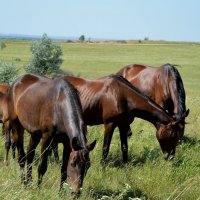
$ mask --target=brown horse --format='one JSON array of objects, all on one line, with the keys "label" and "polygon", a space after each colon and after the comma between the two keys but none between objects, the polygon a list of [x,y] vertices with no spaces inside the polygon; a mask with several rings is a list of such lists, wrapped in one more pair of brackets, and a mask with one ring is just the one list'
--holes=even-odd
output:
[{"label": "brown horse", "polygon": [[178,120],[182,121],[182,129],[181,127],[182,134],[184,134],[185,124],[185,118],[182,117],[186,111],[185,98],[185,92],[183,83],[180,75],[178,71],[174,65],[168,64],[163,65],[160,67],[153,67],[137,64],[132,64],[126,66],[119,70],[116,74],[124,77],[133,85],[153,100],[167,111],[167,112]]},{"label": "brown horse", "polygon": [[[63,158],[61,170],[61,183],[60,188],[62,188],[64,181],[69,177],[73,193],[79,195],[83,182],[84,176],[89,166],[90,161],[89,158],[89,152],[94,148],[96,141],[86,147],[86,127],[83,120],[81,104],[78,94],[71,84],[59,78],[53,80],[33,74],[27,74],[17,79],[10,87],[7,98],[8,108],[7,119],[9,119],[11,128],[12,128],[14,141],[17,147],[19,155],[18,161],[22,170],[22,181],[25,181],[24,173],[25,159],[27,159],[27,182],[32,181],[32,163],[37,145],[42,138],[41,149],[41,161],[38,170],[38,185],[42,183],[42,178],[47,169],[47,162],[49,146],[53,140],[63,143]],[[23,144],[23,138],[24,128],[31,134],[31,137],[27,151],[27,155],[25,155]]]},{"label": "brown horse", "polygon": [[104,161],[108,154],[110,144],[114,129],[118,127],[120,132],[121,148],[123,155],[123,161],[127,163],[128,156],[127,133],[129,130],[129,126],[135,117],[139,117],[152,123],[157,127],[156,135],[161,147],[165,159],[168,159],[171,154],[175,154],[176,145],[178,141],[182,136],[181,130],[182,126],[182,119],[189,113],[185,112],[180,120],[175,120],[163,109],[149,98],[139,91],[131,84],[121,76],[114,75],[94,80],[88,80],[81,78],[69,76],[64,76],[63,79],[70,82],[76,87],[79,92],[84,114],[84,120],[87,125],[91,125],[104,124],[105,131],[104,134],[103,150],[102,157]]},{"label": "brown horse", "polygon": [[[9,85],[7,84],[0,84],[0,123],[3,123],[2,130],[2,132],[6,139],[5,145],[6,153],[4,162],[7,164],[8,162],[8,155],[10,148],[11,144],[10,129],[9,125],[9,121],[5,122],[3,122],[4,120],[3,118],[5,110],[7,109],[6,99],[6,95],[7,95],[9,89]],[[16,144],[12,143],[13,154],[13,158],[15,158],[15,145]]]},{"label": "brown horse", "polygon": [[[5,137],[6,140],[5,145],[5,150],[6,152],[4,161],[6,164],[7,166],[8,162],[8,158],[10,147],[11,145],[12,147],[12,156],[14,160],[15,158],[15,152],[16,146],[12,139],[12,137],[11,130],[9,125],[9,121],[6,121],[4,124],[3,121],[3,113],[6,108],[6,102],[5,104],[6,96],[7,94],[10,86],[7,84],[2,84],[4,83],[0,84],[0,122],[3,123],[2,129],[2,132]],[[58,151],[58,147],[56,144],[55,146],[51,145],[49,150],[49,151],[51,155],[52,151],[53,151],[55,158],[55,160],[58,164],[59,158]]]}]

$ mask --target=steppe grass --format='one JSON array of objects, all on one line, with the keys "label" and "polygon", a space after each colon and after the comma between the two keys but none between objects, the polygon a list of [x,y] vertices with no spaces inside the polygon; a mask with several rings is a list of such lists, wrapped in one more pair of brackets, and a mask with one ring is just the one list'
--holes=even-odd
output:
[{"label": "steppe grass", "polygon": [[[88,143],[97,138],[97,145],[91,154],[91,166],[84,181],[83,192],[80,199],[107,199],[130,200],[135,198],[146,199],[166,199],[170,200],[179,199],[200,199],[200,95],[200,45],[193,43],[169,43],[151,42],[143,44],[132,43],[120,44],[115,42],[105,43],[88,43],[80,44],[68,43],[61,41],[60,43],[63,50],[63,60],[62,69],[69,71],[76,75],[82,76],[88,78],[96,78],[114,73],[123,66],[132,63],[138,63],[159,66],[165,63],[171,63],[179,65],[178,68],[183,80],[186,92],[186,104],[190,111],[187,121],[184,140],[178,147],[175,158],[167,162],[162,158],[162,154],[158,143],[155,136],[155,128],[148,122],[138,119],[135,120],[131,127],[134,134],[128,139],[129,147],[129,162],[123,165],[120,146],[118,129],[114,132],[107,163],[104,168],[100,163],[102,151],[103,133],[103,125],[88,127]],[[0,199],[33,200],[46,199],[50,200],[59,199],[72,199],[68,184],[66,184],[63,193],[59,194],[60,172],[60,164],[55,164],[53,157],[50,159],[48,169],[44,177],[40,190],[37,186],[37,168],[40,157],[40,145],[37,149],[33,169],[34,183],[29,186],[25,186],[20,183],[20,172],[18,162],[12,159],[10,154],[9,166],[5,166],[3,162],[5,152],[4,147],[4,138],[0,135]],[[29,61],[30,53],[30,41],[5,40],[7,46],[4,50],[0,51],[0,60],[16,62],[20,68]],[[25,134],[25,147],[29,138],[29,134]],[[60,143],[59,148],[60,158],[62,153],[62,146]],[[22,68],[21,73],[25,73]]]}]

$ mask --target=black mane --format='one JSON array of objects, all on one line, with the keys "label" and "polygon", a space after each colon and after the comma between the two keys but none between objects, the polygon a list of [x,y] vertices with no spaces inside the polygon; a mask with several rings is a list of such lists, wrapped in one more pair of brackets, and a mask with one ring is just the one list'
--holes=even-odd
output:
[{"label": "black mane", "polygon": [[183,114],[186,110],[185,101],[185,92],[183,82],[181,77],[180,74],[175,66],[177,65],[167,64],[164,66],[168,66],[168,70],[169,69],[171,73],[174,78],[176,84],[178,96],[178,119],[182,119],[181,118]]},{"label": "black mane", "polygon": [[168,116],[169,115],[164,109],[150,98],[142,92],[137,88],[134,86],[126,79],[122,76],[121,75],[111,74],[113,75],[108,76],[113,78],[116,79],[121,82],[127,86],[132,90],[144,98],[150,103],[154,106],[165,112]]}]

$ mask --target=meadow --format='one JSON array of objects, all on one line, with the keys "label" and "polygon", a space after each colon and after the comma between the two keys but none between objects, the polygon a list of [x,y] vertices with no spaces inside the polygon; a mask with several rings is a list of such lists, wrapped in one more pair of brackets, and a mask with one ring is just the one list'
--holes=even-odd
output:
[{"label": "meadow", "polygon": [[[104,169],[100,163],[102,150],[103,134],[103,125],[88,127],[88,143],[96,139],[97,145],[90,155],[91,161],[91,166],[84,180],[83,190],[80,200],[91,200],[95,199],[108,200],[131,200],[135,198],[159,200],[166,199],[170,200],[179,199],[193,200],[194,199],[200,199],[200,94],[200,43],[195,43],[161,42],[155,41],[151,41],[140,44],[136,42],[119,43],[114,41],[109,42],[87,43],[68,43],[64,41],[56,41],[61,45],[63,52],[63,63],[61,68],[76,75],[91,79],[108,75],[114,73],[124,66],[133,63],[139,63],[154,66],[159,66],[166,63],[177,64],[183,81],[186,93],[186,106],[190,109],[190,113],[186,120],[188,123],[185,130],[185,135],[182,143],[177,147],[177,151],[174,159],[170,161],[164,161],[161,150],[155,136],[155,129],[153,125],[143,120],[137,119],[132,123],[131,128],[134,134],[128,139],[129,149],[129,162],[123,165],[118,130],[115,130],[112,141],[107,163]],[[32,185],[25,186],[20,183],[20,170],[17,161],[12,159],[10,153],[9,166],[5,166],[3,162],[5,152],[3,135],[0,133],[0,199],[5,200],[19,200],[37,200],[72,199],[68,183],[65,184],[65,190],[60,194],[58,193],[60,180],[60,164],[55,164],[53,156],[50,159],[48,169],[44,177],[40,190],[37,186],[37,168],[40,157],[40,144],[37,149],[33,169],[34,181]],[[31,41],[21,40],[5,40],[6,48],[0,51],[0,59],[9,62],[14,62],[21,70],[21,74],[24,74],[23,65],[28,63],[31,55],[30,48]],[[29,137],[29,134],[25,134],[25,147]],[[62,145],[59,145],[60,159],[61,157]]]}]

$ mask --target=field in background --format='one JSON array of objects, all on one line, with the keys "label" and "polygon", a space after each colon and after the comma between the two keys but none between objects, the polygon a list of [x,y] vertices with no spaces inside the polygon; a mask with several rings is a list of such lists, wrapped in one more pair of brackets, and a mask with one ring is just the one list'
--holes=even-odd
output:
[{"label": "field in background", "polygon": [[[150,123],[137,119],[132,124],[132,131],[135,133],[129,139],[129,161],[127,165],[122,164],[122,160],[120,147],[118,130],[115,131],[112,142],[107,166],[104,170],[100,164],[101,152],[103,137],[103,126],[88,127],[88,143],[97,138],[97,146],[91,154],[91,166],[84,181],[83,192],[80,199],[115,199],[124,200],[136,197],[143,199],[200,199],[200,95],[200,45],[193,43],[182,43],[152,42],[150,41],[140,44],[136,42],[128,42],[125,44],[117,42],[85,43],[69,43],[56,41],[61,44],[63,52],[63,63],[61,68],[74,74],[87,78],[97,78],[114,73],[123,66],[132,63],[139,63],[154,66],[159,66],[166,63],[178,64],[178,68],[183,80],[186,92],[186,104],[190,111],[187,122],[184,141],[177,149],[176,157],[171,161],[167,162],[163,160],[160,148],[156,140],[155,133],[155,129]],[[34,181],[32,185],[27,187],[23,186],[20,182],[20,170],[17,162],[11,159],[8,167],[4,166],[3,162],[4,152],[4,138],[0,135],[0,199],[29,199],[33,200],[46,199],[62,199],[71,198],[68,184],[65,185],[66,189],[63,194],[58,194],[60,178],[60,165],[54,163],[52,157],[41,188],[37,189],[37,167],[40,154],[40,150],[38,145],[33,171],[34,175]],[[20,73],[24,73],[22,66],[28,62],[30,57],[30,41],[5,40],[7,46],[4,50],[0,51],[0,60],[14,62],[22,69]],[[30,135],[26,134],[26,143]],[[61,156],[62,145],[60,145],[60,154]]]}]

